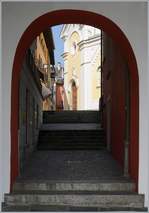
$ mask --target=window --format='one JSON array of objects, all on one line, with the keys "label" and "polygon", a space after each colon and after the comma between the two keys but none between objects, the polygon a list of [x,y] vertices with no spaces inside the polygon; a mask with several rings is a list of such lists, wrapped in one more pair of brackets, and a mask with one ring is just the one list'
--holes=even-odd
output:
[{"label": "window", "polygon": [[77,45],[76,42],[74,42],[72,43],[71,52],[73,56],[75,54],[77,49]]}]

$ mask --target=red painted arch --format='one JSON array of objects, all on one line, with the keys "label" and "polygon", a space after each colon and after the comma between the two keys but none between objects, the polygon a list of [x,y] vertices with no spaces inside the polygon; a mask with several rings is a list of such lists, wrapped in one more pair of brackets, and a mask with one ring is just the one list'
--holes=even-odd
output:
[{"label": "red painted arch", "polygon": [[130,75],[130,83],[131,109],[131,113],[130,138],[129,171],[131,176],[137,183],[138,179],[138,158],[139,154],[138,152],[138,148],[139,116],[139,87],[138,72],[137,65],[134,53],[130,44],[128,40],[124,34],[118,26],[113,22],[107,18],[101,15],[86,11],[76,10],[60,10],[47,13],[39,17],[34,21],[28,27],[23,34],[18,44],[15,55],[14,60],[12,74],[11,102],[11,187],[18,175],[18,131],[19,109],[19,82],[20,72],[24,56],[26,51],[34,39],[37,35],[48,27],[60,24],[74,24],[72,23],[85,24],[90,25],[101,29],[107,33],[119,46],[123,55],[126,59],[129,67]]}]

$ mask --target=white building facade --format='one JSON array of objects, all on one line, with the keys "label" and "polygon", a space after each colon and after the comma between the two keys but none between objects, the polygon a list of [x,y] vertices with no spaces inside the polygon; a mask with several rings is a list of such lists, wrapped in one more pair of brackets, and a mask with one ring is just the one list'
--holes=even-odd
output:
[{"label": "white building facade", "polygon": [[[80,24],[67,24],[63,26],[60,37],[64,40],[64,51],[63,55],[64,61],[64,85],[69,105],[68,109],[72,109],[72,96],[71,87],[72,81],[75,82],[77,89],[77,110],[98,110],[99,106],[99,101],[101,90],[100,80],[101,62],[101,31],[98,29],[91,26]],[[65,107],[67,110],[67,106]]]}]

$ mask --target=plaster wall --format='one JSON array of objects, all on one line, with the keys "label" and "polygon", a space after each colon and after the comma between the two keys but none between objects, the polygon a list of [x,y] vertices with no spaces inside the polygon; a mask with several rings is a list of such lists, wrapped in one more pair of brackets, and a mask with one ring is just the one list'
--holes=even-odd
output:
[{"label": "plaster wall", "polygon": [[[64,41],[64,53],[63,55],[65,60],[64,64],[65,76],[64,80],[65,88],[68,99],[69,105],[72,110],[72,97],[71,90],[72,78],[76,82],[77,90],[77,110],[98,110],[99,106],[100,91],[100,87],[97,88],[97,80],[100,75],[97,71],[97,67],[99,67],[101,62],[100,61],[100,52],[101,54],[100,48],[101,36],[100,38],[101,31],[98,29],[91,26],[78,24],[67,24],[69,25],[64,25],[60,36]],[[76,50],[74,50],[74,44],[76,44]],[[66,56],[67,53],[67,58]],[[66,62],[67,59],[67,64]]]},{"label": "plaster wall", "polygon": [[[76,81],[79,79],[80,79],[80,71],[79,73],[80,67],[80,52],[78,48],[77,48],[75,53],[72,54],[73,41],[74,42],[76,42],[76,44],[80,41],[80,37],[78,33],[79,32],[74,31],[71,35],[68,40],[64,41],[67,43],[68,49],[69,53],[68,51],[67,62],[67,66],[64,66],[64,69],[67,74],[65,74],[65,80],[64,78],[65,84],[65,90],[68,98],[69,106],[70,104],[70,109],[72,109],[72,100],[71,96],[72,96],[71,92],[72,80],[73,80],[77,83]],[[80,108],[80,90],[78,90],[78,96],[77,100],[78,106],[76,107]]]},{"label": "plaster wall", "polygon": [[99,67],[101,63],[100,56],[100,35],[98,31],[96,35],[95,33],[96,38],[90,38],[87,40],[81,41],[79,45],[81,54],[81,65],[80,70],[81,74],[79,75],[83,75],[84,79],[84,81],[82,82],[80,82],[84,84],[84,100],[82,109],[89,110],[98,110],[99,106],[100,90],[101,89],[97,88],[97,75],[100,75],[99,73],[97,74],[97,67]]},{"label": "plaster wall", "polygon": [[149,148],[148,142],[149,140],[149,119],[149,74],[147,64],[147,8],[149,9],[146,2],[139,2],[74,2],[2,2],[2,71],[0,78],[0,96],[1,98],[0,125],[2,131],[1,136],[2,145],[1,147],[2,173],[1,179],[0,198],[3,199],[3,193],[9,192],[10,184],[10,133],[11,87],[11,76],[14,57],[17,45],[23,33],[31,22],[41,15],[54,10],[67,9],[75,9],[91,11],[105,16],[117,24],[125,34],[130,42],[134,51],[137,60],[139,73],[139,84],[140,88],[139,95],[140,99],[139,106],[139,193],[145,193],[145,205],[149,207],[149,154],[148,156]]},{"label": "plaster wall", "polygon": [[[23,66],[21,72],[20,86],[19,91],[19,106],[20,104],[19,113],[19,172],[21,172],[26,162],[29,158],[32,152],[35,150],[37,143],[39,131],[42,121],[42,97],[31,74],[31,72],[28,67],[26,63],[24,61]],[[26,93],[28,90],[28,96]]]},{"label": "plaster wall", "polygon": [[[37,41],[36,57],[39,61],[39,55],[41,57],[43,65],[44,64],[50,63],[49,62],[49,56],[47,59],[48,51],[45,41],[43,34],[42,32],[39,37],[38,35],[36,42]],[[41,37],[43,39],[43,43],[45,48],[45,52],[44,52],[40,39]]]},{"label": "plaster wall", "polygon": [[[97,99],[98,101],[101,96],[101,88],[97,86],[100,86],[101,85],[100,82],[100,73],[101,69],[100,71],[99,66],[102,64],[100,63],[99,65],[100,60],[101,62],[101,57],[99,52],[94,59],[94,60],[91,66],[91,73],[92,71],[91,75],[92,79],[91,90],[91,94],[92,92],[91,97],[92,102],[91,104],[92,106],[92,103],[95,104],[96,107],[97,102],[96,104],[97,100],[96,102]],[[98,102],[97,109],[98,109],[99,105],[98,107],[99,103]]]}]

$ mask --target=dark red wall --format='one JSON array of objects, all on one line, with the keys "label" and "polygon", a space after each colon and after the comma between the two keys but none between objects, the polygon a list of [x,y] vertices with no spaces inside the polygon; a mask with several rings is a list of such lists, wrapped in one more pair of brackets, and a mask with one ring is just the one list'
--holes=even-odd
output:
[{"label": "dark red wall", "polygon": [[[126,123],[125,110],[126,98],[129,94],[126,91],[126,76],[126,72],[129,72],[127,64],[125,59],[116,43],[109,37],[103,32],[103,43],[102,47],[103,51],[103,65],[102,72],[103,84],[102,89],[104,100],[104,126],[107,133],[107,120],[106,116],[107,112],[107,105],[109,98],[111,102],[111,150],[112,154],[122,167],[123,169],[124,161],[124,147],[125,133]],[[130,138],[129,155],[129,172],[131,177],[137,182],[138,172],[138,167],[134,165],[138,162],[138,143],[132,145],[132,142]],[[130,133],[131,135],[131,130]]]},{"label": "dark red wall", "polygon": [[108,132],[107,129],[107,121],[106,117],[107,111],[107,106],[109,99],[111,103],[111,136],[110,134],[111,142],[111,150],[114,157],[119,163],[122,167],[123,165],[124,161],[124,145],[125,123],[125,109],[124,111],[125,103],[125,82],[124,69],[125,61],[122,56],[118,48],[111,38],[109,38],[104,32],[103,35],[103,58],[104,56],[103,72],[102,77],[103,75],[103,94],[105,107],[104,108],[104,120],[106,132]]},{"label": "dark red wall", "polygon": [[111,137],[112,141],[112,152],[115,157],[120,163],[123,167],[124,151],[124,144],[125,124],[125,109],[124,111],[125,103],[125,80],[123,64],[125,63],[122,58],[118,50],[116,49],[115,48],[114,55],[114,62],[111,77],[112,97],[112,105],[111,103],[112,108],[112,112],[111,123],[112,129],[111,133],[112,133]]}]

